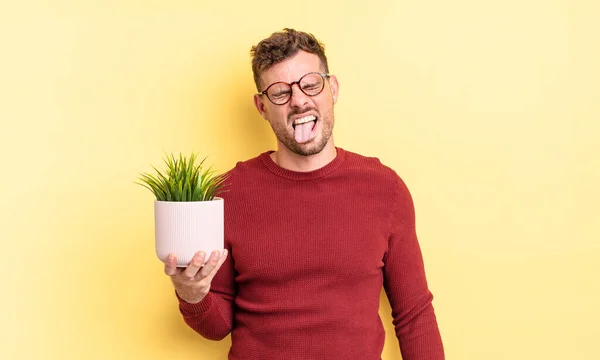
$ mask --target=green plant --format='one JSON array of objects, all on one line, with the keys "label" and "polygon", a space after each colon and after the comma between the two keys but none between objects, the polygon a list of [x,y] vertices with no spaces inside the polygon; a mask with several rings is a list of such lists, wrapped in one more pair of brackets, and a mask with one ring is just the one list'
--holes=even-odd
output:
[{"label": "green plant", "polygon": [[146,173],[142,173],[139,178],[142,182],[135,183],[145,187],[153,193],[158,201],[177,201],[181,202],[198,201],[210,201],[224,191],[225,182],[227,174],[216,175],[212,168],[204,169],[205,158],[196,165],[197,158],[195,152],[188,158],[184,156],[180,153],[178,159],[172,154],[165,157],[164,161],[166,165],[164,172],[152,166],[156,172],[156,176]]}]

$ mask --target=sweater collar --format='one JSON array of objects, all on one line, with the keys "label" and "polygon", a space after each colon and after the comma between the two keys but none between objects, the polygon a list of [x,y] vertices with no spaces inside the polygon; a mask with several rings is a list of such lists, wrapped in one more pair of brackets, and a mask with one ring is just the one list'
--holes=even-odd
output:
[{"label": "sweater collar", "polygon": [[299,172],[286,169],[279,166],[272,160],[270,154],[275,152],[271,150],[263,153],[258,157],[268,170],[278,176],[291,180],[314,180],[325,176],[336,170],[341,165],[344,160],[346,151],[342,148],[336,147],[336,157],[326,165],[318,169],[307,172]]}]

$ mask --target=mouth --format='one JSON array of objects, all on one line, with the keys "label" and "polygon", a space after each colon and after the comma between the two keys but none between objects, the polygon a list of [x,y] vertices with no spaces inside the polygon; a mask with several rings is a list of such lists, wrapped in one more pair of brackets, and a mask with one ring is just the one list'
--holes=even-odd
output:
[{"label": "mouth", "polygon": [[292,124],[294,131],[295,138],[298,143],[304,143],[312,139],[316,134],[316,125],[318,118],[314,115],[308,115],[301,118],[295,120]]},{"label": "mouth", "polygon": [[292,127],[295,129],[297,125],[301,125],[313,121],[316,123],[317,119],[318,118],[314,115],[310,115],[294,120]]}]

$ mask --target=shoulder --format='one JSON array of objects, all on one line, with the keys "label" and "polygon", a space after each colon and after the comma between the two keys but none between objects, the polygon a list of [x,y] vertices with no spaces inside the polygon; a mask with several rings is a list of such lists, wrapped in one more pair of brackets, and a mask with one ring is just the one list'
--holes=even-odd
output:
[{"label": "shoulder", "polygon": [[224,198],[230,199],[254,191],[259,190],[264,188],[265,178],[269,174],[264,165],[264,158],[269,156],[269,152],[264,152],[252,158],[245,160],[238,161],[234,166],[222,174],[226,177],[224,191],[221,195]]},{"label": "shoulder", "polygon": [[347,170],[352,172],[358,175],[367,176],[373,183],[383,187],[397,196],[404,197],[410,194],[407,185],[397,171],[383,163],[378,157],[362,155],[348,150],[343,150],[345,153],[345,161]]},{"label": "shoulder", "polygon": [[400,179],[399,175],[395,170],[381,162],[379,158],[372,156],[363,155],[346,150],[342,150],[345,152],[345,158],[346,168],[352,171],[356,171],[362,173],[367,173],[372,176],[374,176],[379,180],[389,181],[394,183]]},{"label": "shoulder", "polygon": [[269,156],[269,152],[264,152],[252,158],[246,160],[238,161],[233,168],[227,171],[228,176],[231,177],[244,176],[249,173],[263,170],[264,168],[263,164],[264,158]]}]

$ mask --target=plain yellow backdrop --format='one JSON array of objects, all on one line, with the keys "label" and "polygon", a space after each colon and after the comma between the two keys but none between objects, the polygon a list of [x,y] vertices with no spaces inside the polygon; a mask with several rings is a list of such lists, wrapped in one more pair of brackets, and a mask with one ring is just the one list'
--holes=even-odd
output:
[{"label": "plain yellow backdrop", "polygon": [[[600,359],[600,286],[598,280],[600,273],[600,5],[596,0],[442,1],[239,1],[52,1],[3,2],[0,6],[0,148],[2,156],[0,183],[0,222],[2,294],[0,306],[0,346],[3,359],[225,359],[230,341],[207,342],[183,325],[171,285],[154,253],[152,195],[133,181],[167,152],[200,152],[220,171],[276,146],[269,127],[252,106],[253,85],[249,52],[251,45],[285,26],[312,32],[325,43],[331,71],[340,81],[340,95],[336,110],[336,145],[380,159],[403,176],[415,199],[418,231],[448,360]],[[382,296],[381,315],[388,331],[383,360],[400,360],[387,303]]]}]

